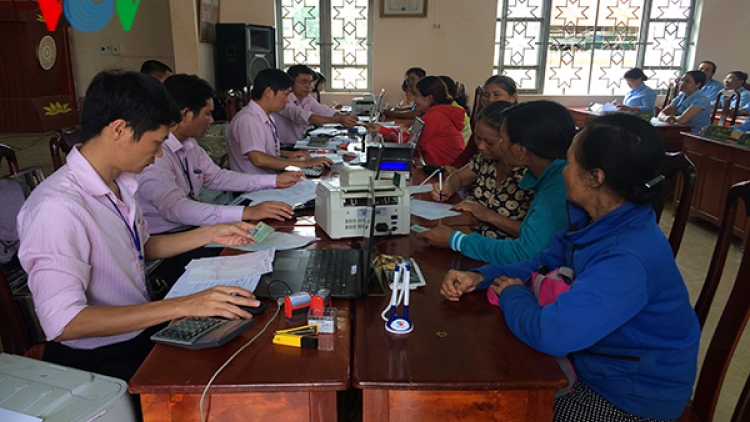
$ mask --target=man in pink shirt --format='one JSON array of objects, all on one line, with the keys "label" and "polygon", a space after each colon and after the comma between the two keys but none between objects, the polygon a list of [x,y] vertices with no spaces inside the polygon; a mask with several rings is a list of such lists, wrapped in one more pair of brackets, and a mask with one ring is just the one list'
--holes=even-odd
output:
[{"label": "man in pink shirt", "polygon": [[128,380],[152,348],[149,336],[164,322],[184,316],[217,316],[232,319],[252,317],[238,306],[255,306],[259,304],[250,291],[236,287],[217,287],[191,296],[151,302],[145,278],[144,261],[170,257],[215,241],[227,245],[241,245],[251,241],[249,234],[254,225],[243,222],[221,224],[170,235],[150,236],[135,195],[138,186],[134,176],[162,154],[162,145],[169,133],[169,127],[180,120],[179,110],[161,83],[151,76],[133,72],[102,72],[95,77],[86,92],[86,103],[82,112],[82,145],[73,149],[67,158],[67,164],[39,185],[28,198],[18,217],[20,245],[19,258],[26,271],[37,314],[47,339],[44,360]]},{"label": "man in pink shirt", "polygon": [[330,167],[332,161],[324,157],[311,158],[310,154],[304,151],[281,151],[277,126],[272,113],[283,110],[288,101],[293,81],[289,75],[279,69],[264,69],[256,75],[251,94],[252,99],[230,122],[226,139],[231,170],[258,175],[274,174],[290,166],[304,167],[321,166]]},{"label": "man in pink shirt", "polygon": [[285,202],[271,201],[248,207],[217,205],[199,202],[198,197],[203,186],[212,189],[244,192],[265,189],[289,187],[302,180],[302,174],[298,172],[286,172],[275,175],[253,175],[221,169],[196,142],[195,138],[204,136],[212,120],[214,90],[206,81],[194,75],[179,74],[169,77],[164,83],[165,87],[177,104],[182,116],[181,122],[171,128],[171,132],[163,146],[163,155],[156,159],[155,163],[136,176],[139,185],[138,198],[151,234],[183,230],[190,227],[245,220],[277,219],[281,221],[293,217],[293,210]]},{"label": "man in pink shirt", "polygon": [[328,123],[334,123],[349,127],[355,126],[358,121],[358,117],[350,114],[341,115],[334,109],[321,104],[311,95],[316,74],[314,70],[305,65],[293,65],[287,70],[287,74],[294,80],[293,89],[289,96],[289,101],[283,110],[274,113],[278,130],[278,136],[282,145],[294,145],[297,141],[302,140],[305,129],[310,125],[320,125]]}]

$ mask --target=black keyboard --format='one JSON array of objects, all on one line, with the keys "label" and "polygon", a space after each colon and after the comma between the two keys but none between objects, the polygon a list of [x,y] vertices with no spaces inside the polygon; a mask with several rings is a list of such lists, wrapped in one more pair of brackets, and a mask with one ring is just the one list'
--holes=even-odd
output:
[{"label": "black keyboard", "polygon": [[188,317],[177,321],[161,330],[150,337],[152,341],[165,344],[196,350],[219,346],[224,344],[237,336],[246,329],[255,323],[254,319],[242,320],[227,320],[220,318],[198,317]]},{"label": "black keyboard", "polygon": [[324,166],[313,166],[309,167],[305,167],[300,169],[300,171],[304,176],[309,177],[317,177],[321,176],[324,170]]},{"label": "black keyboard", "polygon": [[321,289],[329,289],[333,295],[345,295],[347,290],[346,285],[348,275],[351,271],[351,265],[350,258],[352,250],[328,250],[324,251],[312,251],[306,270],[304,280],[301,287],[301,291],[316,292]]}]

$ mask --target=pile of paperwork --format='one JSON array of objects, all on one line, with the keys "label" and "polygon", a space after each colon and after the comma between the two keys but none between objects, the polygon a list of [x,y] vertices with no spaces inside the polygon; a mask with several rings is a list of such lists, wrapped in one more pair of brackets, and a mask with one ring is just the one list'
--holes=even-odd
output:
[{"label": "pile of paperwork", "polygon": [[420,200],[416,199],[411,199],[410,204],[410,208],[411,214],[428,220],[435,220],[443,218],[462,215],[458,212],[451,210],[453,204],[445,204],[437,202]]},{"label": "pile of paperwork", "polygon": [[251,291],[256,288],[261,275],[272,271],[275,250],[271,249],[263,251],[232,256],[224,256],[192,260],[186,267],[186,271],[178,280],[165,298],[179,297],[197,293],[218,286],[239,286]]},{"label": "pile of paperwork", "polygon": [[240,196],[232,203],[236,205],[246,199],[250,199],[253,206],[263,202],[270,201],[279,201],[284,202],[294,207],[315,199],[315,193],[317,186],[313,181],[307,180],[298,183],[291,187],[280,189],[271,189],[245,193]]}]

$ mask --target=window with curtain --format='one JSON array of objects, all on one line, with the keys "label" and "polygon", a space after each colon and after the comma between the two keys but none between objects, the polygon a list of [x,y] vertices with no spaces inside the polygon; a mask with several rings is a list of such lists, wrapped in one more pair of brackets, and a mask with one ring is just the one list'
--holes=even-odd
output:
[{"label": "window with curtain", "polygon": [[305,64],[326,75],[327,80],[326,91],[370,91],[372,78],[370,71],[371,54],[370,49],[372,0],[276,0],[277,26],[281,42],[279,54],[281,67],[285,69],[294,64]]},{"label": "window with curtain", "polygon": [[649,79],[646,84],[657,90],[665,90],[671,82],[686,69],[693,17],[692,13],[695,0],[498,0],[495,40],[494,71],[512,77],[522,91],[552,95],[621,95],[630,90],[622,77],[632,67],[641,67]]}]

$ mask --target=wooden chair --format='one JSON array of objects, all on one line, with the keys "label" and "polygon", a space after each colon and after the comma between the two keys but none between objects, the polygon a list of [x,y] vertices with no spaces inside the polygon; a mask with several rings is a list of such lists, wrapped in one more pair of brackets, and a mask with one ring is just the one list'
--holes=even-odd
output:
[{"label": "wooden chair", "polygon": [[665,94],[664,101],[661,108],[662,109],[670,104],[673,99],[679,94],[679,82],[670,83]]},{"label": "wooden chair", "polygon": [[483,107],[483,103],[484,89],[481,85],[476,87],[474,97],[472,108],[471,107],[470,124],[473,131],[476,123],[476,118]]},{"label": "wooden chair", "polygon": [[[684,422],[709,422],[713,419],[720,391],[732,357],[750,315],[750,247],[743,254],[734,284],[706,353],[692,400],[688,405],[679,421]],[[738,204],[740,200],[744,201],[746,213],[750,216],[750,181],[745,181],[734,185],[728,192],[718,237],[705,283],[695,306],[695,310],[702,328],[718,285],[726,259]],[[750,382],[747,382],[743,391],[733,421],[747,420],[750,404]]]},{"label": "wooden chair", "polygon": [[50,151],[53,163],[54,170],[58,170],[63,165],[62,161],[61,152],[67,155],[72,149],[74,145],[80,143],[81,135],[81,131],[80,127],[75,126],[66,130],[57,130],[50,140]]},{"label": "wooden chair", "polygon": [[[723,90],[718,92],[715,101],[711,114],[710,120],[711,124],[716,124],[720,126],[734,126],[739,109],[741,96],[739,92],[735,90]],[[717,123],[716,116],[719,109],[721,109],[721,113]],[[731,118],[728,125],[726,123],[730,113],[731,113]],[[731,103],[734,98],[734,105],[732,108]]]},{"label": "wooden chair", "polygon": [[747,380],[738,400],[738,403],[730,422],[745,422],[750,420],[750,377],[749,375]]},{"label": "wooden chair", "polygon": [[225,113],[227,121],[231,121],[232,118],[242,109],[243,105],[243,93],[239,91],[233,90],[229,90],[226,95],[225,100]]},{"label": "wooden chair", "polygon": [[457,97],[461,97],[465,95],[466,93],[466,88],[465,84],[456,80],[456,82],[455,80],[457,90],[456,88]]},{"label": "wooden chair", "polygon": [[13,175],[18,173],[19,169],[18,162],[14,151],[8,146],[4,144],[0,144],[0,165],[4,157],[9,165],[9,174]]},{"label": "wooden chair", "polygon": [[[677,255],[684,233],[689,216],[691,203],[696,179],[696,169],[693,163],[681,152],[667,152],[661,168],[661,173],[668,180],[674,179],[678,174],[682,174],[682,186],[678,205],[675,211],[675,217],[669,235],[669,242],[675,257]],[[665,204],[666,198],[653,206],[657,216],[657,222],[660,221],[661,215]]]},{"label": "wooden chair", "polygon": [[25,325],[22,316],[4,272],[0,269],[0,341],[2,344],[2,352],[21,355],[41,360],[43,356],[44,344],[33,344]]}]

